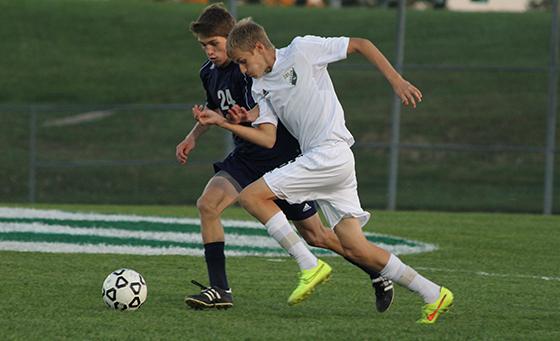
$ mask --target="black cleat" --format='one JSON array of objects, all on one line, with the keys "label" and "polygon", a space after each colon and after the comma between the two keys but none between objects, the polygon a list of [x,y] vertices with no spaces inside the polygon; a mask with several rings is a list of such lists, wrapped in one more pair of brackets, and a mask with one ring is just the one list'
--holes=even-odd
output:
[{"label": "black cleat", "polygon": [[388,310],[392,303],[394,295],[393,283],[392,281],[381,276],[380,276],[372,280],[372,285],[375,290],[376,304],[376,308],[378,312],[382,313]]},{"label": "black cleat", "polygon": [[225,290],[218,287],[206,287],[196,281],[192,280],[191,282],[199,287],[203,290],[198,294],[187,296],[185,299],[185,303],[190,307],[196,310],[209,309],[209,308],[226,309],[233,307],[233,299],[232,295],[231,290]]}]

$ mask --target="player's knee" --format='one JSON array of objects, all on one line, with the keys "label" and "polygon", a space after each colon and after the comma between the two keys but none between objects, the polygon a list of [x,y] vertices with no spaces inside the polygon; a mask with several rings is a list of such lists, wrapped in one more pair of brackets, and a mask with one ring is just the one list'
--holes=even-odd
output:
[{"label": "player's knee", "polygon": [[218,205],[212,200],[211,200],[206,196],[201,196],[197,201],[196,205],[199,212],[201,216],[213,216],[218,215],[221,213],[218,209]]}]

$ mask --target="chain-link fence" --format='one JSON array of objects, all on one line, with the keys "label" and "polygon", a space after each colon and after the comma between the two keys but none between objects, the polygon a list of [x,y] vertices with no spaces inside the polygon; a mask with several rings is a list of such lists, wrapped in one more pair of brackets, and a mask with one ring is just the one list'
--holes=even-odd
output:
[{"label": "chain-link fence", "polygon": [[[10,129],[13,141],[5,141],[2,153],[2,190],[0,201],[45,203],[194,204],[212,173],[212,163],[223,157],[229,146],[229,135],[217,128],[211,130],[200,139],[186,166],[179,165],[175,160],[175,145],[183,138],[191,124],[189,112],[190,105],[172,105],[103,107],[30,107],[27,112],[5,112],[1,114],[4,129]],[[544,148],[527,145],[479,145],[444,143],[430,143],[417,134],[422,128],[415,124],[410,126],[404,118],[402,126],[403,136],[416,136],[399,145],[398,208],[410,209],[542,212]],[[389,136],[387,116],[376,125],[369,122],[366,126],[379,129],[360,129],[362,123],[350,118],[348,123],[358,142],[354,146],[361,197],[365,207],[382,208],[387,206],[387,189],[389,176],[390,142],[378,142],[377,137]],[[448,123],[426,122],[427,125]],[[333,73],[347,73],[341,69]],[[176,122],[185,122],[183,127]]]}]

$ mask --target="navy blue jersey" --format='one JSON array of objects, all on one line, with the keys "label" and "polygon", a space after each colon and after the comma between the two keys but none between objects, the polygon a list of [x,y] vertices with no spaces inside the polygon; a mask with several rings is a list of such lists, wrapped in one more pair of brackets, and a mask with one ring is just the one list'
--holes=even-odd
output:
[{"label": "navy blue jersey", "polygon": [[[256,106],[251,94],[252,79],[241,72],[238,65],[232,62],[224,67],[217,67],[211,61],[207,61],[202,67],[200,71],[200,77],[206,92],[207,98],[207,107],[213,110],[220,111],[225,115],[230,107],[236,104],[248,110]],[[277,128],[277,136],[276,143],[272,149],[264,148],[242,139],[236,135],[233,135],[235,147],[233,153],[236,158],[240,158],[247,162],[253,163],[260,168],[267,167],[266,171],[270,170],[291,160],[298,156],[300,152],[299,144],[295,138],[291,135],[283,125],[279,122]],[[250,122],[243,125],[250,126]]]},{"label": "navy blue jersey", "polygon": [[[300,153],[299,143],[279,121],[277,128],[277,138],[273,149],[264,148],[244,140],[233,134],[235,148],[223,161],[214,163],[214,172],[226,171],[240,187],[244,188],[261,177],[267,172],[296,158]],[[251,94],[252,79],[241,73],[238,65],[232,62],[223,68],[215,66],[212,62],[208,61],[200,69],[200,76],[207,95],[207,107],[213,110],[218,110],[225,114],[230,107],[236,104],[248,110],[256,106]],[[291,204],[282,200],[275,201],[289,220],[298,221],[306,219],[317,212],[315,202],[306,202],[299,204]],[[250,122],[243,125],[250,126]]]}]

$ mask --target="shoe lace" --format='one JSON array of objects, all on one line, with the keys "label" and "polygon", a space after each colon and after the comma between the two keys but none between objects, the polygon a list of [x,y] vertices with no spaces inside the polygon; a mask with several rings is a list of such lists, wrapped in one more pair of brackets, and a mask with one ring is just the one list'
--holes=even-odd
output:
[{"label": "shoe lace", "polygon": [[210,288],[203,285],[197,281],[195,280],[191,280],[191,283],[199,287],[203,290],[207,290]]},{"label": "shoe lace", "polygon": [[377,288],[381,289],[385,291],[390,290],[392,287],[392,281],[382,276],[380,276],[372,280],[373,287],[374,286],[377,290]]},{"label": "shoe lace", "polygon": [[203,285],[195,280],[191,280],[191,283],[201,288],[201,295],[205,295],[206,296],[212,301],[219,299],[222,297],[221,293],[213,287],[207,287]]}]

